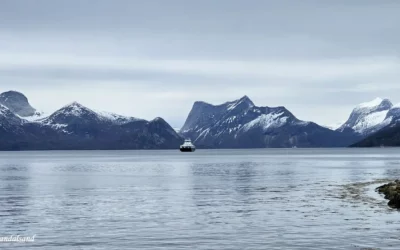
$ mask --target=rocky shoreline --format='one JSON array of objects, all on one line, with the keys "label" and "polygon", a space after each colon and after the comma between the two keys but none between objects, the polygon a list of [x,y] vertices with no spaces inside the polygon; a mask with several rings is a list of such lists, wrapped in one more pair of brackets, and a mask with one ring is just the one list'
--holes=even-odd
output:
[{"label": "rocky shoreline", "polygon": [[387,184],[385,184],[376,188],[376,191],[379,193],[384,194],[384,198],[389,200],[388,205],[389,207],[394,208],[400,209],[400,180],[396,180],[393,182],[391,182]]}]

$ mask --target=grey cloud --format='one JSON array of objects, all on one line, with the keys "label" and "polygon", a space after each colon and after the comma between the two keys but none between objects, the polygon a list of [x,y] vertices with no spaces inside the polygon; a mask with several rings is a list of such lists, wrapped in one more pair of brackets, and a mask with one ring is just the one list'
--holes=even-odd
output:
[{"label": "grey cloud", "polygon": [[[113,103],[103,109],[111,108],[141,116],[161,115],[176,125],[181,124],[193,101],[201,99],[215,103],[221,102],[247,94],[259,105],[285,105],[301,118],[324,123],[332,123],[346,118],[353,105],[380,96],[400,101],[397,85],[400,79],[399,61],[400,55],[400,26],[400,1],[353,0],[323,1],[315,0],[293,1],[243,0],[172,0],[168,1],[160,0],[75,0],[65,1],[43,0],[2,0],[0,6],[0,87],[25,91],[42,106],[61,105],[61,101],[78,98],[101,109],[104,104],[96,99],[109,93],[124,95],[127,91],[126,98],[136,98],[131,104],[139,107],[141,102],[148,100],[153,106],[128,109],[125,104],[116,97],[110,97]],[[41,93],[38,89],[47,94],[64,94],[63,98],[40,99]],[[102,85],[96,93],[89,91],[96,85]],[[168,102],[170,109],[165,108],[164,102]],[[326,113],[328,109],[338,111]],[[78,86],[85,91],[77,91]]]}]

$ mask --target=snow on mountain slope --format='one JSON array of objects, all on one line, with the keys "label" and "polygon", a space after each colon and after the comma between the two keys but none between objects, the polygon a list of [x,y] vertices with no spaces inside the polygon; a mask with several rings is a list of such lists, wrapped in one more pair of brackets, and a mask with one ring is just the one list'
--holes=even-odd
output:
[{"label": "snow on mountain slope", "polygon": [[25,120],[29,122],[32,122],[45,118],[47,115],[43,112],[36,111],[33,115],[29,116],[25,116],[25,117],[17,115],[20,117],[20,118]]},{"label": "snow on mountain slope", "polygon": [[95,110],[95,111],[102,119],[110,121],[118,124],[122,124],[135,121],[139,121],[143,120],[143,119],[132,117],[123,116],[121,115],[110,112],[105,111],[101,111]]},{"label": "snow on mountain slope", "polygon": [[380,129],[382,125],[386,123],[385,121],[387,117],[389,111],[393,105],[388,99],[377,98],[369,102],[362,103],[356,106],[351,113],[349,118],[337,131],[344,131],[347,127],[353,130],[359,134],[366,135],[374,132]]},{"label": "snow on mountain slope", "polygon": [[357,133],[363,133],[363,132],[380,124],[384,121],[389,110],[384,110],[382,111],[371,113],[365,116],[360,118],[356,124],[352,127]]},{"label": "snow on mountain slope", "polygon": [[383,99],[379,97],[375,98],[374,100],[367,102],[362,103],[357,106],[356,109],[372,109],[380,105],[381,105],[384,100],[388,100],[387,99]]},{"label": "snow on mountain slope", "polygon": [[266,131],[270,128],[277,128],[284,125],[287,122],[288,118],[286,115],[285,117],[283,112],[278,113],[262,114],[260,116],[253,120],[245,124],[242,128],[243,131],[247,131],[254,127],[260,127],[264,130],[262,131]]},{"label": "snow on mountain slope", "polygon": [[326,125],[321,125],[331,130],[335,130],[342,126],[344,123],[344,121],[340,122],[335,123]]},{"label": "snow on mountain slope", "polygon": [[124,124],[129,122],[138,121],[142,121],[142,119],[132,117],[128,117],[109,112],[101,111],[96,111],[86,107],[81,104],[77,102],[74,102],[66,105],[49,116],[39,119],[33,121],[40,122],[47,124],[60,124],[62,125],[67,123],[72,120],[79,119],[83,119],[100,122],[108,122],[118,124]]}]

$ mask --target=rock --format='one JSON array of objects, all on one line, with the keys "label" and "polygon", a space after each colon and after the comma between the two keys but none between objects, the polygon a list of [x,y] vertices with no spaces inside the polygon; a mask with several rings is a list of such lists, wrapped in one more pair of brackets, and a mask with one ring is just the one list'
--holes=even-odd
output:
[{"label": "rock", "polygon": [[35,114],[36,110],[30,105],[28,100],[26,96],[23,94],[19,92],[15,91],[6,91],[8,92],[1,93],[0,96],[0,104],[3,105],[9,109],[14,113],[20,116],[25,117],[32,116]]},{"label": "rock", "polygon": [[389,203],[388,201],[388,206],[392,207],[393,208],[400,208],[400,194],[396,193],[398,194],[394,195],[392,199],[390,199]]},{"label": "rock", "polygon": [[378,187],[376,190],[379,193],[384,194],[384,198],[389,200],[388,205],[389,207],[400,209],[400,182],[398,179],[393,182],[388,183]]}]

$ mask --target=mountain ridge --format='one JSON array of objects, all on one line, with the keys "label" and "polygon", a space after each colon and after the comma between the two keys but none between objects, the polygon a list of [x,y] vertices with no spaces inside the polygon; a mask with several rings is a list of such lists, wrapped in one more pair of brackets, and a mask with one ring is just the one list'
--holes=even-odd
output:
[{"label": "mountain ridge", "polygon": [[62,107],[46,117],[38,117],[38,119],[26,119],[13,112],[6,106],[0,104],[0,135],[2,139],[0,142],[0,150],[45,150],[92,149],[177,149],[184,140],[175,131],[164,119],[157,117],[149,121],[132,117],[127,117],[107,112],[98,112],[87,107],[77,102],[72,102]]},{"label": "mountain ridge", "polygon": [[[348,133],[336,132],[312,122],[302,121],[298,119],[288,110],[284,106],[272,107],[257,107],[246,95],[236,100],[217,105],[213,105],[202,101],[196,101],[193,105],[191,110],[183,126],[180,130],[180,134],[187,138],[191,138],[195,143],[201,147],[212,148],[226,148],[279,147],[310,147],[333,146],[349,146],[345,143],[349,143],[357,137]],[[323,134],[327,137],[326,140],[320,139]],[[344,140],[340,143],[338,139]]]}]

